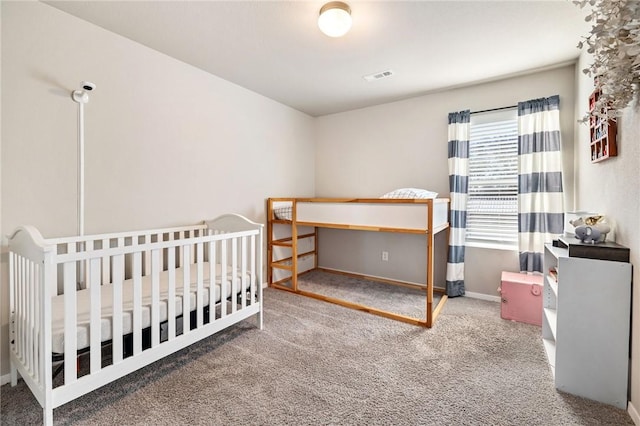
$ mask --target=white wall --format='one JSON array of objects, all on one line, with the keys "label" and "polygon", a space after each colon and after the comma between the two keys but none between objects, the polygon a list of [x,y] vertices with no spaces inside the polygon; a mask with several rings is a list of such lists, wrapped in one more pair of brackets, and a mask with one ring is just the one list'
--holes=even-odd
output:
[{"label": "white wall", "polygon": [[[476,111],[518,104],[516,102],[560,94],[565,185],[568,208],[573,208],[574,79],[574,64],[555,69],[499,81],[451,90],[358,110],[317,118],[316,167],[316,196],[377,197],[390,190],[401,187],[422,187],[439,192],[441,197],[448,197],[447,138],[447,116],[449,112],[469,109]],[[425,281],[424,244],[414,236],[361,234],[354,243],[352,233],[337,231],[322,231],[319,240],[322,266],[417,282]],[[513,251],[468,248],[466,256],[466,291],[496,296],[502,270],[519,270],[517,252]],[[446,238],[438,238],[435,261],[442,266],[446,260]],[[444,285],[444,268],[440,267],[436,275],[435,285]],[[382,263],[379,255],[382,250],[390,251],[390,260]]]},{"label": "white wall", "polygon": [[[575,158],[576,176],[576,207],[581,210],[596,211],[606,215],[616,221],[616,241],[630,248],[631,262],[635,266],[633,270],[633,282],[637,285],[633,292],[632,316],[631,402],[635,410],[635,423],[640,424],[640,353],[640,291],[636,288],[640,280],[640,153],[640,106],[636,105],[627,108],[618,122],[618,135],[617,140],[618,156],[599,163],[592,164],[590,160],[589,139],[589,130],[587,125],[577,125]],[[589,94],[593,91],[593,79],[578,71],[586,68],[592,59],[583,53],[577,68],[577,102],[576,119],[581,118],[587,111]]]},{"label": "white wall", "polygon": [[[76,179],[77,105],[70,98],[70,92],[78,87],[81,80],[92,80],[97,86],[86,109],[86,234],[152,228],[195,223],[229,212],[237,212],[264,223],[265,199],[270,196],[314,196],[314,122],[311,117],[86,22],[39,2],[2,2],[2,117],[1,232],[4,236],[20,224],[33,224],[47,237],[76,234]],[[8,373],[8,295],[6,259],[2,259],[2,273],[0,374]],[[202,47],[215,49],[215,41]]]}]

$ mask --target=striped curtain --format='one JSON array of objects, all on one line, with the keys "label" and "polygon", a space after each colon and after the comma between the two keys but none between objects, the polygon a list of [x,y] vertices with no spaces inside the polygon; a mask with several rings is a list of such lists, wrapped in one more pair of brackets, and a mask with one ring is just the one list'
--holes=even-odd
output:
[{"label": "striped curtain", "polygon": [[465,295],[464,276],[464,263],[466,228],[466,213],[468,185],[468,164],[470,121],[470,109],[465,111],[450,113],[448,117],[448,161],[450,194],[451,200],[449,246],[446,276],[446,292],[449,297]]},{"label": "striped curtain", "polygon": [[544,244],[550,242],[563,232],[564,222],[561,145],[559,115],[559,95],[518,103],[518,213],[520,271],[525,272],[542,272]]}]

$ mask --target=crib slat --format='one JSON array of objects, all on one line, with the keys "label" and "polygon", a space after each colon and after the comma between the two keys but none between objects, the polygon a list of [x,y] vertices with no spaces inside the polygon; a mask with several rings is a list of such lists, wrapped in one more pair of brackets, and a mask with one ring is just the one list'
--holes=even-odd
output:
[{"label": "crib slat", "polygon": [[22,312],[22,324],[24,336],[23,343],[23,361],[29,369],[30,356],[29,321],[29,300],[31,285],[29,273],[30,261],[25,260],[24,267],[24,288],[23,292],[24,302],[24,308]]},{"label": "crib slat", "polygon": [[[149,250],[145,250],[142,254],[142,276],[147,277],[145,276],[149,275],[151,264],[151,254]],[[144,236],[144,239],[142,243],[146,245],[151,243],[151,236],[152,235],[148,234]]]},{"label": "crib slat", "polygon": [[[256,278],[257,276],[255,271],[256,267],[255,242],[255,235],[251,235],[250,240],[250,261],[251,265],[250,268],[250,274],[249,279],[251,280],[250,285],[250,304],[254,304],[256,301]],[[261,283],[258,284],[261,285]]]},{"label": "crib slat", "polygon": [[[107,256],[102,257],[102,284],[107,284],[111,282],[110,271],[110,258],[107,254]],[[110,248],[110,239],[102,239],[102,249]]]},{"label": "crib slat", "polygon": [[197,279],[196,302],[196,319],[197,327],[199,328],[203,326],[204,321],[203,290],[203,260],[203,244],[198,242],[196,251],[197,273]]},{"label": "crib slat", "polygon": [[[17,253],[9,252],[9,283],[14,283],[14,285],[9,285],[9,309],[10,315],[9,322],[10,348],[15,354],[16,342],[16,292],[18,283],[17,279],[16,262]],[[17,386],[17,373],[12,364],[11,371],[11,386]]]},{"label": "crib slat", "polygon": [[35,300],[38,289],[35,277],[35,263],[29,260],[28,273],[28,280],[29,284],[28,289],[28,309],[27,313],[28,329],[28,341],[27,343],[28,353],[27,365],[29,366],[29,370],[32,375],[37,371],[37,365],[36,361],[37,355],[36,341],[34,340],[35,324],[34,320],[36,307]]},{"label": "crib slat", "polygon": [[[164,248],[161,252],[160,261],[160,271],[165,271],[166,269],[166,262],[165,252]],[[164,234],[162,233],[157,233],[156,236],[156,242],[163,242],[164,240]]]},{"label": "crib slat", "polygon": [[246,278],[247,270],[247,239],[244,235],[241,239],[241,267],[240,271],[241,275],[241,291],[240,295],[241,299],[241,307],[243,310],[246,306],[246,298],[247,288],[246,284],[247,276]]},{"label": "crib slat", "polygon": [[26,286],[25,293],[26,311],[25,309],[24,316],[25,326],[27,335],[26,339],[27,341],[27,345],[25,353],[25,362],[29,368],[29,372],[32,373],[34,368],[33,361],[33,330],[32,326],[33,324],[32,320],[33,316],[33,294],[34,290],[33,273],[33,262],[28,261],[25,270],[27,281],[30,284]]},{"label": "crib slat", "polygon": [[152,347],[156,347],[160,342],[160,266],[160,251],[157,249],[151,251],[151,266],[152,288],[151,326],[151,343]]},{"label": "crib slat", "polygon": [[28,329],[27,320],[28,298],[28,293],[30,284],[28,275],[29,259],[23,258],[21,275],[22,273],[22,289],[21,294],[22,302],[22,306],[20,318],[21,331],[22,335],[21,346],[21,359],[26,363],[28,348],[28,341],[27,337]]},{"label": "crib slat", "polygon": [[101,262],[100,258],[90,259],[88,275],[89,274],[90,303],[91,307],[90,314],[90,372],[95,373],[101,369],[101,301],[100,283],[101,275],[100,270]]},{"label": "crib slat", "polygon": [[114,365],[121,362],[123,358],[122,324],[122,315],[123,311],[122,304],[122,289],[124,274],[124,255],[115,255],[113,258],[113,274],[112,297],[113,303],[112,332],[112,357]]},{"label": "crib slat", "polygon": [[217,289],[216,282],[216,245],[214,241],[209,241],[209,278],[210,282],[209,286],[210,296],[210,322],[214,322],[216,318],[216,306],[217,300],[216,293]]},{"label": "crib slat", "polygon": [[25,335],[24,343],[25,341],[24,361],[29,371],[31,372],[31,354],[32,354],[30,330],[30,315],[31,309],[30,302],[33,284],[31,281],[31,277],[30,273],[31,269],[31,262],[27,261],[25,265],[25,282],[26,282],[24,294],[25,300],[25,308],[23,316]]},{"label": "crib slat", "polygon": [[24,259],[22,267],[22,278],[23,282],[22,287],[22,307],[20,319],[21,319],[21,331],[23,335],[22,342],[21,356],[22,360],[26,363],[27,356],[28,350],[28,341],[27,337],[28,331],[27,318],[28,300],[29,282],[28,271],[29,259]]},{"label": "crib slat", "polygon": [[[81,261],[80,264],[81,265],[80,270],[80,275],[81,279],[78,281],[85,286],[78,287],[80,288],[87,288],[91,285],[89,275],[90,263],[91,259],[87,259],[86,261]],[[93,252],[95,248],[94,244],[94,240],[88,240],[85,244],[84,248],[86,252]]]},{"label": "crib slat", "polygon": [[64,375],[64,379],[65,385],[77,381],[76,359],[77,347],[77,326],[76,283],[76,262],[68,262],[63,264],[64,288],[64,352],[65,356]]},{"label": "crib slat", "polygon": [[35,364],[34,369],[34,376],[36,381],[40,382],[40,370],[42,362],[43,348],[42,350],[40,341],[41,327],[41,317],[42,313],[40,309],[40,301],[42,298],[43,287],[42,270],[41,264],[37,263],[34,263],[34,282],[36,291],[33,302],[34,311],[34,316],[33,335],[34,339],[33,343]]},{"label": "crib slat", "polygon": [[34,263],[34,272],[33,276],[34,282],[35,296],[33,301],[34,317],[34,326],[33,335],[34,339],[33,344],[34,356],[35,364],[33,373],[35,380],[39,382],[41,372],[40,370],[42,350],[41,351],[39,338],[41,331],[41,319],[40,304],[42,288],[41,269],[39,264]]},{"label": "crib slat", "polygon": [[28,272],[29,264],[29,260],[25,258],[22,265],[22,306],[20,318],[22,338],[21,359],[26,363],[29,349],[28,344],[28,326],[27,321],[28,299],[29,288],[30,286]]},{"label": "crib slat", "polygon": [[[184,267],[184,257],[183,252],[184,250],[182,245],[178,245],[178,255],[179,265],[177,266]],[[185,235],[184,231],[180,231],[179,233],[178,231],[178,240],[183,240]]]},{"label": "crib slat", "polygon": [[[67,253],[75,253],[77,252],[76,247],[77,249],[77,243],[75,242],[71,242],[66,244],[66,249]],[[76,285],[77,285],[79,277],[76,277]],[[59,295],[61,290],[64,291],[64,289],[58,289],[58,290]],[[78,266],[75,267],[78,268]]]},{"label": "crib slat", "polygon": [[[196,246],[193,244],[189,244],[190,255],[190,259],[192,262],[195,261],[196,257]],[[195,230],[189,230],[191,231],[187,231],[188,235],[186,238],[194,238],[197,231]]]},{"label": "crib slat", "polygon": [[20,329],[20,358],[24,363],[25,357],[25,352],[27,348],[26,343],[26,327],[25,323],[26,299],[26,294],[28,283],[26,273],[28,261],[25,257],[21,259],[20,274],[21,277],[20,298],[19,325]]},{"label": "crib slat", "polygon": [[[214,297],[212,305],[214,305],[219,302],[222,298],[222,288],[218,286],[218,257],[217,253],[218,241],[211,241],[209,249],[209,268],[211,268],[209,274],[210,283],[212,295],[211,297]],[[217,315],[218,310],[212,307],[211,312],[211,321],[215,320]],[[216,290],[218,294],[216,298]]]},{"label": "crib slat", "polygon": [[[149,250],[145,250],[143,254],[142,263],[142,276],[145,277],[151,274],[151,253]],[[147,245],[151,244],[151,234],[145,234],[143,244]]]},{"label": "crib slat", "polygon": [[167,308],[168,330],[168,340],[174,339],[176,335],[176,313],[175,286],[176,282],[175,269],[175,248],[170,248],[167,253],[168,289],[168,304]]},{"label": "crib slat", "polygon": [[41,323],[42,332],[39,337],[42,361],[41,365],[40,376],[45,389],[52,389],[52,357],[50,356],[52,349],[52,327],[50,319],[52,314],[52,298],[58,293],[54,290],[57,288],[57,268],[51,260],[54,256],[51,252],[45,255],[41,278],[43,279],[42,296],[40,300],[40,308],[43,320]]},{"label": "crib slat", "polygon": [[142,254],[136,251],[133,255],[133,314],[132,324],[133,336],[133,353],[136,355],[142,352],[142,313],[141,309],[142,303]]},{"label": "crib slat", "polygon": [[[183,334],[186,334],[190,329],[190,257],[189,259],[190,251],[188,248],[182,250],[183,257],[181,263],[183,266],[183,281],[182,304],[183,330]],[[183,248],[182,244],[180,247]]]},{"label": "crib slat", "polygon": [[232,258],[231,273],[231,289],[232,287],[231,300],[232,300],[231,307],[232,313],[235,313],[237,311],[237,307],[238,301],[237,302],[238,288],[238,277],[237,254],[237,241],[238,239],[234,237],[231,241],[232,248],[231,251]]},{"label": "crib slat", "polygon": [[23,341],[24,337],[23,326],[24,298],[24,289],[25,285],[24,272],[26,260],[24,257],[20,256],[17,263],[17,289],[16,293],[17,299],[15,321],[15,325],[17,338],[15,340],[15,351],[19,358],[23,361],[23,351],[24,345]]},{"label": "crib slat", "polygon": [[15,322],[16,320],[16,332],[18,337],[16,340],[16,352],[21,361],[24,361],[24,351],[26,346],[24,328],[25,293],[25,289],[26,285],[25,280],[25,272],[26,258],[20,257],[18,261],[18,278],[19,282],[17,292],[17,305]]},{"label": "crib slat", "polygon": [[221,251],[221,318],[226,317],[227,313],[227,302],[226,304],[228,283],[227,276],[227,241],[221,241],[220,247]]}]

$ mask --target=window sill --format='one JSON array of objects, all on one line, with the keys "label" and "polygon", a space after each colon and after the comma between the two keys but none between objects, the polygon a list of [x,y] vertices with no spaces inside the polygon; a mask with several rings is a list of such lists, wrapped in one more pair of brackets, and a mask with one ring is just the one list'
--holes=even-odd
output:
[{"label": "window sill", "polygon": [[518,245],[507,244],[493,243],[486,242],[470,241],[466,241],[465,244],[466,247],[482,248],[509,251],[513,251],[518,252]]}]

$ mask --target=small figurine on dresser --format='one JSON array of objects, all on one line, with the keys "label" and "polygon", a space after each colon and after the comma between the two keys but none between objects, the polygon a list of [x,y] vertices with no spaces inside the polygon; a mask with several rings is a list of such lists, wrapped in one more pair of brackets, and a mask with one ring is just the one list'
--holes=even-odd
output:
[{"label": "small figurine on dresser", "polygon": [[606,218],[602,215],[598,215],[594,216],[580,217],[569,222],[575,227],[575,237],[584,243],[592,243],[592,244],[605,242],[607,235],[611,230],[611,226],[607,222]]}]

